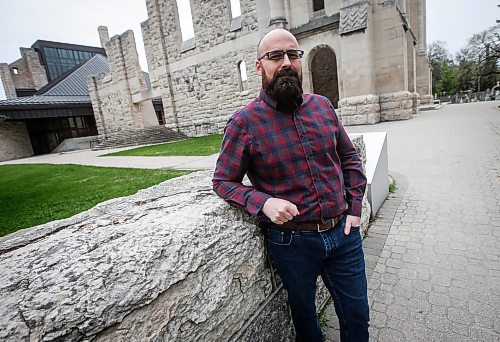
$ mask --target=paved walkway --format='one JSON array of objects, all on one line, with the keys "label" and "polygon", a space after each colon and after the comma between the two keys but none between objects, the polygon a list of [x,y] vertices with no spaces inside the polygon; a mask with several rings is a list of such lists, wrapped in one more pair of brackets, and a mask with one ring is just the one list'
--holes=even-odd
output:
[{"label": "paved walkway", "polygon": [[130,149],[135,147],[122,148],[96,151],[86,150],[58,153],[42,155],[14,160],[4,162],[0,162],[0,165],[13,164],[41,163],[58,164],[73,164],[90,165],[108,167],[115,167],[136,168],[155,169],[168,168],[188,170],[193,170],[210,169],[214,168],[218,155],[216,154],[209,156],[154,157],[128,156],[101,156],[110,153]]},{"label": "paved walkway", "polygon": [[[500,341],[500,110],[496,108],[498,101],[444,106],[438,111],[422,112],[409,121],[383,123],[372,126],[349,127],[348,132],[388,131],[389,168],[398,183],[398,191],[384,204],[378,218],[370,229],[365,244],[369,277],[369,294],[371,309],[371,341]],[[337,340],[337,335],[330,335],[329,340]]]}]

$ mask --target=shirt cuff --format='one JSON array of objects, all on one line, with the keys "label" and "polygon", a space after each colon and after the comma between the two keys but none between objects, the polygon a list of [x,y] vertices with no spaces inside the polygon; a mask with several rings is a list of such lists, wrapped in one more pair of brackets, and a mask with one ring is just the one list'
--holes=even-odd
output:
[{"label": "shirt cuff", "polygon": [[361,217],[362,209],[362,201],[355,201],[348,207],[347,214],[352,216]]},{"label": "shirt cuff", "polygon": [[270,198],[272,198],[272,196],[266,194],[258,191],[253,192],[255,193],[250,194],[247,203],[247,211],[252,215],[256,216],[260,212],[266,201]]}]

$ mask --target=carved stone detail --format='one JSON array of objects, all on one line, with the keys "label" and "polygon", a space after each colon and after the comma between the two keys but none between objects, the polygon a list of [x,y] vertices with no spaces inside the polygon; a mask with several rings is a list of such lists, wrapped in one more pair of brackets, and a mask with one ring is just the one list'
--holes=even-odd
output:
[{"label": "carved stone detail", "polygon": [[356,31],[366,29],[367,25],[368,11],[369,1],[360,1],[358,2],[352,3],[340,9],[340,20],[339,31],[341,35],[342,35]]}]

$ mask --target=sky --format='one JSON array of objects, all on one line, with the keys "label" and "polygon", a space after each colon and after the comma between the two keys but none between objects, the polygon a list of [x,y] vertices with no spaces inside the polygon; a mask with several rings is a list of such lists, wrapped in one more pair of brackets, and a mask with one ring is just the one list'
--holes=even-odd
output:
[{"label": "sky", "polygon": [[[108,27],[110,36],[120,34],[129,29],[134,30],[141,66],[147,72],[147,65],[143,45],[140,23],[147,19],[147,14],[145,0],[12,0],[0,0],[0,63],[11,63],[20,58],[19,47],[30,47],[38,39],[83,45],[100,46],[97,27],[101,25]],[[500,0],[427,0],[427,44],[439,40],[446,41],[448,50],[454,55],[461,47],[466,45],[467,41],[472,35],[496,24],[496,20],[500,18]],[[0,99],[5,99],[3,87],[0,81]]]}]

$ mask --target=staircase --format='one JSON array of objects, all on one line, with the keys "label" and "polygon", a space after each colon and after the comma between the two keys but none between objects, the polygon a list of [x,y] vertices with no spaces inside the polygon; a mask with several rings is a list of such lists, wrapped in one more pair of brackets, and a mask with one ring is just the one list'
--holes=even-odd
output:
[{"label": "staircase", "polygon": [[115,133],[109,134],[106,139],[99,139],[98,144],[92,147],[92,150],[99,150],[131,146],[152,144],[156,144],[180,140],[189,138],[183,134],[172,130],[163,126],[155,126],[157,127],[152,127],[141,129],[126,130]]}]

